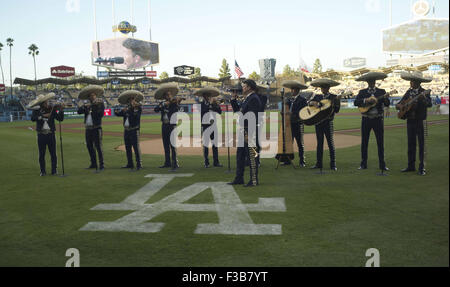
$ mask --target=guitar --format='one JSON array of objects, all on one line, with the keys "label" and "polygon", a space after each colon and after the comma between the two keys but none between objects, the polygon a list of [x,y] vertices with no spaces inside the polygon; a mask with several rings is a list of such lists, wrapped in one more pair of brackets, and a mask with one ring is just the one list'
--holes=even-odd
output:
[{"label": "guitar", "polygon": [[398,93],[399,92],[395,89],[378,97],[372,96],[366,99],[373,99],[373,102],[367,105],[368,106],[358,107],[359,111],[363,114],[367,112],[372,108],[376,106],[378,102],[379,101],[385,98]]},{"label": "guitar", "polygon": [[[326,119],[332,114],[334,110],[334,106],[330,99],[325,99],[320,101],[319,107],[311,106],[307,106],[301,109],[299,113],[299,118],[303,121],[305,125],[316,125]],[[340,100],[344,92],[343,92],[335,98],[338,100]]]},{"label": "guitar", "polygon": [[417,101],[421,98],[425,97],[431,93],[431,90],[425,90],[418,95],[414,97],[411,97],[402,102],[398,104],[397,105],[397,109],[399,110],[397,115],[399,119],[406,119],[407,117],[407,113],[417,107]]}]

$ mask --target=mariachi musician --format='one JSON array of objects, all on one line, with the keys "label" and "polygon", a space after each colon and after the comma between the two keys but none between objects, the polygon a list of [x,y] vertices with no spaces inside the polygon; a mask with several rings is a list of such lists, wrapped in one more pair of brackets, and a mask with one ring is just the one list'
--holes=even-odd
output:
[{"label": "mariachi musician", "polygon": [[140,121],[142,112],[142,108],[140,102],[143,100],[144,96],[141,92],[135,90],[131,90],[123,92],[119,95],[118,99],[119,103],[126,106],[121,109],[115,109],[114,113],[117,116],[123,117],[124,135],[124,139],[126,150],[127,164],[121,168],[133,169],[134,167],[132,156],[132,149],[134,149],[135,156],[136,160],[136,170],[142,169],[142,161],[141,156],[139,139],[140,135]]},{"label": "mariachi musician", "polygon": [[204,164],[205,168],[209,168],[210,164],[208,156],[209,152],[209,148],[208,148],[210,141],[212,141],[213,163],[213,167],[222,167],[219,161],[216,135],[216,132],[212,132],[209,137],[205,137],[204,134],[207,129],[211,127],[213,121],[216,128],[213,130],[217,130],[217,126],[215,121],[216,113],[221,115],[222,111],[217,98],[221,92],[217,89],[212,87],[206,87],[199,90],[197,90],[194,94],[199,97],[202,97],[203,99],[201,103],[201,115],[202,123],[201,121]]},{"label": "mariachi musician", "polygon": [[55,98],[55,93],[51,93],[44,95],[40,95],[26,107],[29,108],[39,107],[33,110],[31,120],[36,123],[36,129],[37,133],[39,154],[40,176],[46,176],[46,165],[45,158],[46,148],[48,147],[51,158],[51,175],[57,175],[57,157],[56,150],[55,127],[55,119],[61,122],[64,120],[64,105],[62,104],[58,106],[49,104],[49,100]]},{"label": "mariachi musician", "polygon": [[339,112],[340,108],[340,100],[338,96],[330,93],[330,88],[341,84],[331,79],[325,78],[316,79],[311,82],[311,86],[316,87],[320,87],[322,94],[317,94],[312,98],[308,104],[311,106],[320,107],[321,104],[320,101],[325,99],[331,101],[333,110],[329,117],[315,125],[315,129],[317,142],[317,160],[316,164],[311,169],[323,169],[323,150],[324,136],[326,137],[329,149],[330,157],[330,167],[332,171],[337,171],[336,162],[335,147],[334,142],[334,124],[333,126],[334,115]]},{"label": "mariachi musician", "polygon": [[159,168],[171,168],[171,171],[175,171],[179,166],[178,164],[175,143],[171,143],[171,132],[175,129],[176,125],[176,121],[171,123],[172,114],[173,115],[179,111],[179,105],[182,99],[183,98],[177,98],[176,96],[179,91],[178,85],[170,83],[163,84],[156,90],[154,96],[156,100],[165,100],[155,107],[154,111],[161,113],[162,131],[162,139],[164,148],[165,156],[165,163]]},{"label": "mariachi musician", "polygon": [[425,140],[426,128],[427,108],[432,107],[432,104],[430,96],[430,90],[426,90],[421,87],[421,83],[427,83],[432,81],[432,79],[423,77],[420,72],[408,73],[406,72],[401,74],[401,78],[407,81],[410,81],[410,88],[395,107],[400,110],[403,104],[407,101],[415,100],[417,98],[415,105],[412,105],[412,109],[406,113],[407,125],[408,153],[408,164],[407,168],[403,169],[402,172],[411,172],[415,171],[416,151],[416,138],[418,139],[419,147],[419,161],[420,159],[418,175],[426,175],[425,166]]},{"label": "mariachi musician", "polygon": [[379,169],[385,171],[389,170],[386,166],[384,158],[384,108],[389,107],[390,103],[389,94],[383,89],[376,88],[376,81],[385,79],[388,76],[384,73],[378,72],[369,72],[356,79],[356,81],[366,81],[368,84],[368,88],[360,90],[354,102],[354,106],[363,107],[373,106],[363,113],[362,112],[361,133],[362,138],[361,143],[361,161],[359,169],[367,169],[368,151],[368,147],[370,132],[373,129],[376,139],[378,149]]},{"label": "mariachi musician", "polygon": [[[104,160],[102,146],[102,138],[103,134],[102,129],[102,119],[104,115],[104,111],[105,107],[102,99],[101,98],[104,93],[103,87],[98,85],[89,85],[81,90],[77,99],[84,100],[88,100],[88,102],[78,108],[78,114],[84,114],[85,134],[86,145],[90,156],[90,166],[86,169],[95,169],[98,171],[104,171]],[[96,154],[96,150],[99,158],[99,163],[97,166]]]},{"label": "mariachi musician", "polygon": [[244,131],[244,140],[243,144],[238,141],[238,144],[236,158],[237,167],[236,171],[236,175],[233,181],[229,183],[231,185],[244,184],[244,175],[246,151],[247,149],[250,161],[250,180],[244,187],[252,187],[258,185],[258,169],[256,161],[258,146],[257,138],[258,138],[257,126],[258,118],[258,113],[261,109],[261,102],[259,97],[257,94],[257,85],[252,79],[247,79],[242,82],[242,92],[245,97],[244,101],[239,104],[236,98],[236,93],[233,93],[233,98],[231,102],[234,112],[242,112],[241,116],[253,117],[254,121],[243,120],[243,126],[239,127]]},{"label": "mariachi musician", "polygon": [[[289,112],[290,116],[291,127],[292,137],[292,142],[295,138],[299,153],[299,167],[305,167],[306,165],[304,149],[304,125],[301,120],[299,116],[299,111],[303,108],[307,106],[307,102],[305,98],[301,95],[300,91],[308,88],[307,86],[298,81],[292,80],[288,80],[283,83],[283,87],[291,89],[291,97],[288,101]],[[284,163],[285,165],[290,163],[289,161]]]}]

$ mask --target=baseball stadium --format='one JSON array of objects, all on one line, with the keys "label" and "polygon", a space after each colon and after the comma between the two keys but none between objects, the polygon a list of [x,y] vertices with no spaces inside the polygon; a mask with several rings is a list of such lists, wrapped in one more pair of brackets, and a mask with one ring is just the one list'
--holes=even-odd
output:
[{"label": "baseball stadium", "polygon": [[[91,32],[79,50],[84,60],[83,64],[46,61],[38,44],[50,40],[44,36],[32,37],[19,28],[0,32],[0,56],[3,80],[0,86],[0,191],[0,267],[300,267],[449,267],[449,118],[448,11],[448,1],[400,1],[393,6],[392,1],[379,1],[384,12],[365,11],[391,16],[371,39],[384,63],[375,66],[369,52],[364,58],[342,56],[341,65],[323,64],[303,52],[289,64],[277,53],[244,59],[213,54],[221,69],[219,73],[209,72],[206,61],[197,63],[184,50],[177,65],[163,63],[175,50],[158,37],[158,9],[170,9],[172,5],[142,1],[125,1],[132,9],[112,0],[112,8],[97,0],[66,2],[66,17],[88,17]],[[395,21],[395,8],[407,10],[406,21]],[[29,71],[13,66],[19,57],[28,61]],[[20,4],[11,2],[0,15],[15,11]],[[256,116],[256,122],[239,120],[249,113]],[[256,144],[251,137],[253,125],[257,131]],[[242,145],[237,142],[240,134],[245,135]],[[51,6],[49,1],[40,1],[43,7]],[[112,10],[112,30],[108,18]],[[61,54],[65,44],[58,44]]]}]

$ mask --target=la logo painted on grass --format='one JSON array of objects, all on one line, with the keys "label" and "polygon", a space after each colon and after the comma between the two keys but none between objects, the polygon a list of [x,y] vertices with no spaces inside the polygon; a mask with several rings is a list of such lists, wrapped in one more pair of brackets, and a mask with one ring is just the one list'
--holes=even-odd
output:
[{"label": "la logo painted on grass", "polygon": [[[219,223],[198,223],[194,233],[201,234],[259,235],[282,235],[282,228],[281,224],[255,224],[248,212],[285,212],[286,210],[284,198],[259,198],[257,204],[246,204],[242,203],[234,188],[224,182],[199,182],[186,187],[152,204],[145,203],[172,180],[178,177],[192,177],[194,174],[149,174],[144,177],[153,178],[150,182],[118,204],[99,204],[90,210],[106,210],[135,211],[112,222],[90,222],[79,230],[85,231],[130,232],[154,233],[161,231],[166,223],[160,222],[147,222],[157,216],[169,211],[207,212],[218,212]],[[210,204],[190,204],[184,203],[207,189],[211,189],[215,202]]]}]

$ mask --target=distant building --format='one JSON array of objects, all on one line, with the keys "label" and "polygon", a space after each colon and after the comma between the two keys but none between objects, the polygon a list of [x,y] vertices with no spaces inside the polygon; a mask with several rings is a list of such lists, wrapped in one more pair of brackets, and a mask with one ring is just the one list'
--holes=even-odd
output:
[{"label": "distant building", "polygon": [[264,82],[270,82],[275,81],[275,70],[276,60],[272,58],[268,59],[260,59],[259,61],[261,80]]}]

